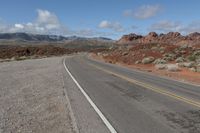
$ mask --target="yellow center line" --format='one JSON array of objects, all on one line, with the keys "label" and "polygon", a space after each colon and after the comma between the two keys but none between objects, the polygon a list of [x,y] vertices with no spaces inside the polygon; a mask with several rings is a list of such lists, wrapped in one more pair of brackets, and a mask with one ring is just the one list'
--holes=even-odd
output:
[{"label": "yellow center line", "polygon": [[191,99],[189,99],[179,95],[173,93],[165,90],[162,88],[161,88],[154,86],[151,85],[143,82],[138,81],[134,79],[129,78],[120,74],[110,71],[96,65],[90,63],[88,64],[96,68],[105,72],[116,76],[129,82],[143,87],[145,88],[161,94],[171,97],[175,99],[189,104],[197,107],[200,108],[200,102],[195,101]]}]

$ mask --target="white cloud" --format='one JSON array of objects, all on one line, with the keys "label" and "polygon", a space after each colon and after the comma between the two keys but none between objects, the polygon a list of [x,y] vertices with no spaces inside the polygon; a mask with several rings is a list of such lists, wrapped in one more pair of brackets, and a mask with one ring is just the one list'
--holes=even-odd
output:
[{"label": "white cloud", "polygon": [[123,26],[118,22],[112,22],[105,20],[101,22],[100,23],[98,27],[100,28],[109,29],[113,30],[117,32],[123,32],[124,30]]},{"label": "white cloud", "polygon": [[50,12],[46,10],[42,10],[38,9],[37,12],[38,14],[35,25],[43,27],[49,30],[56,29],[60,28],[61,25],[59,21],[57,16],[55,14]]},{"label": "white cloud", "polygon": [[63,33],[67,33],[67,28],[61,24],[58,18],[55,14],[50,12],[46,10],[37,9],[37,17],[33,22],[29,22],[24,24],[25,23],[17,23],[13,25],[10,25],[0,22],[0,32],[12,32],[10,33],[17,32],[24,32],[38,34],[55,34],[60,32]]},{"label": "white cloud", "polygon": [[15,28],[22,29],[25,27],[21,24],[15,24]]},{"label": "white cloud", "polygon": [[93,37],[100,36],[108,36],[113,35],[113,33],[103,32],[99,32],[92,29],[86,28],[87,29],[83,29],[76,31],[72,31],[72,33],[71,34],[79,36]]},{"label": "white cloud", "polygon": [[182,32],[186,34],[194,32],[200,32],[200,21],[193,21],[193,22],[185,26],[181,29],[181,33]]},{"label": "white cloud", "polygon": [[194,21],[188,24],[183,24],[179,22],[168,21],[166,20],[164,21],[162,21],[152,24],[149,29],[151,31],[155,31],[167,33],[167,32],[174,31],[181,32],[183,34],[188,34],[194,32],[200,32],[200,21]]},{"label": "white cloud", "polygon": [[25,24],[28,26],[33,26],[33,24],[29,22],[30,23]]},{"label": "white cloud", "polygon": [[179,31],[183,28],[181,24],[182,23],[176,22],[174,22],[165,20],[163,21],[162,21],[152,24],[149,29],[150,30],[162,32]]},{"label": "white cloud", "polygon": [[101,28],[109,28],[111,24],[111,23],[105,20],[103,21],[99,24],[100,29]]},{"label": "white cloud", "polygon": [[144,5],[140,7],[135,10],[129,10],[131,9],[124,11],[124,16],[130,16],[134,17],[138,19],[146,19],[156,16],[162,9],[161,5],[157,4],[155,5]]},{"label": "white cloud", "polygon": [[[53,13],[49,11],[45,10],[38,9],[37,11],[37,15],[36,19],[31,22],[25,23],[21,23],[11,24],[5,23],[0,17],[0,33],[8,33],[23,32],[37,34],[51,34],[62,35],[66,36],[70,35],[87,36],[87,37],[92,36],[102,36],[111,35],[111,33],[99,32],[95,30],[86,28],[85,29],[75,30],[68,29],[65,25],[62,24],[57,16]],[[115,23],[113,28],[116,30],[120,30],[120,25],[116,23]]]}]

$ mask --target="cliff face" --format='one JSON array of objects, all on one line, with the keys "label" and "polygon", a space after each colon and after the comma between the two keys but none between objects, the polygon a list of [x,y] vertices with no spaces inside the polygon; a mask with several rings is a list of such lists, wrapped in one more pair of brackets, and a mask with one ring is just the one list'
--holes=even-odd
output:
[{"label": "cliff face", "polygon": [[195,32],[185,36],[182,35],[178,32],[170,32],[166,34],[158,34],[154,32],[150,32],[148,35],[144,36],[139,35],[131,33],[132,34],[122,36],[122,37],[119,41],[118,39],[118,44],[126,44],[143,43],[158,43],[169,44],[180,45],[182,44],[195,45],[200,43],[200,33]]}]

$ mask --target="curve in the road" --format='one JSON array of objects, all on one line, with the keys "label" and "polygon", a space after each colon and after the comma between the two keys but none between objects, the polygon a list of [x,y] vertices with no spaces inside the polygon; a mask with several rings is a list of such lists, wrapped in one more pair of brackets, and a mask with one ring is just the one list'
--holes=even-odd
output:
[{"label": "curve in the road", "polygon": [[145,88],[161,94],[171,97],[177,100],[179,100],[183,102],[187,103],[196,107],[199,107],[200,109],[200,102],[195,101],[184,97],[170,92],[165,90],[161,88],[159,88],[155,86],[150,85],[146,83],[142,82],[129,78],[117,73],[110,71],[96,65],[90,63],[90,65],[96,68],[105,72],[116,76],[122,79],[126,80],[131,83],[136,84]]},{"label": "curve in the road", "polygon": [[65,59],[64,58],[63,63],[64,67],[67,72],[70,76],[74,82],[80,90],[90,104],[94,109],[99,116],[107,127],[111,133],[117,133],[117,132],[107,119],[95,104],[91,99],[80,85],[78,82],[71,73],[67,67],[65,63]]}]

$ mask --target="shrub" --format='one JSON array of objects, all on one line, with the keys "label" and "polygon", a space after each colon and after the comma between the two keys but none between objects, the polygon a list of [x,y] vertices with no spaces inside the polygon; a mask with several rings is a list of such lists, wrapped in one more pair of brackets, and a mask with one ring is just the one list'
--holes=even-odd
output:
[{"label": "shrub", "polygon": [[188,60],[191,61],[195,61],[196,60],[196,56],[192,55],[190,55],[189,57],[188,55]]}]

